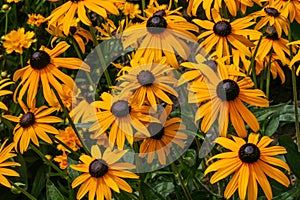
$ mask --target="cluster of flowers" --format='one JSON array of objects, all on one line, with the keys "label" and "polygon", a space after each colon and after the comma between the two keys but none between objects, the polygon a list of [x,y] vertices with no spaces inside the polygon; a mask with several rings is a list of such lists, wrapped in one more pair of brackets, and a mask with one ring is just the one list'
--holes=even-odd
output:
[{"label": "cluster of flowers", "polygon": [[[83,173],[72,182],[73,189],[81,184],[76,197],[81,200],[88,192],[88,199],[112,199],[111,189],[116,192],[124,191],[132,192],[130,185],[121,178],[139,178],[130,171],[138,166],[125,162],[118,162],[136,143],[139,148],[135,149],[141,158],[147,157],[149,165],[156,160],[162,165],[166,165],[173,146],[188,148],[186,141],[192,136],[185,132],[186,127],[181,117],[170,115],[173,111],[181,109],[179,104],[197,105],[193,119],[198,128],[197,134],[206,133],[216,125],[220,136],[214,141],[225,148],[226,152],[215,155],[207,161],[209,165],[204,174],[216,171],[209,180],[212,184],[234,173],[224,192],[224,198],[230,198],[237,189],[241,199],[257,199],[258,183],[268,199],[272,199],[272,192],[267,175],[287,187],[290,183],[289,179],[277,166],[290,172],[289,166],[282,160],[273,156],[288,153],[282,146],[269,146],[273,140],[266,136],[260,136],[260,124],[248,107],[269,107],[268,88],[265,93],[257,87],[256,75],[265,70],[285,83],[285,76],[280,65],[287,65],[291,68],[300,58],[300,51],[296,48],[300,41],[290,42],[285,38],[289,36],[290,23],[295,20],[300,24],[300,2],[279,0],[217,1],[189,0],[186,12],[190,20],[184,17],[180,7],[172,9],[172,0],[167,6],[152,0],[142,12],[138,5],[122,0],[70,0],[60,5],[46,18],[39,14],[30,14],[27,23],[37,28],[43,23],[48,23],[46,31],[52,35],[51,48],[42,46],[31,55],[26,67],[21,66],[13,75],[13,81],[7,78],[0,81],[0,96],[13,94],[14,102],[19,104],[23,111],[19,116],[4,114],[3,118],[16,123],[13,133],[13,141],[4,148],[7,141],[3,142],[0,152],[0,183],[11,188],[11,183],[2,175],[19,176],[17,172],[3,167],[20,165],[15,162],[3,162],[16,155],[13,151],[23,154],[30,147],[40,146],[39,139],[49,144],[56,142],[56,146],[63,154],[54,158],[62,170],[68,170],[68,154],[84,151],[79,159],[81,163],[70,165],[72,169]],[[87,93],[68,75],[71,70],[84,70],[88,78],[90,73],[97,73],[82,58],[87,52],[87,44],[96,46],[100,40],[106,40],[111,38],[119,39],[123,49],[134,49],[134,53],[127,55],[127,62],[116,62],[112,64],[117,71],[116,80],[111,81],[112,75],[105,71],[106,82],[110,91],[92,88]],[[8,54],[15,52],[21,55],[36,41],[34,31],[26,31],[22,27],[3,36],[3,46]],[[79,57],[59,57],[70,48],[72,43]],[[57,130],[52,123],[70,123],[64,130]],[[262,9],[245,16],[248,7],[258,6]],[[197,12],[200,8],[205,11],[205,20],[198,19]],[[39,93],[43,94],[45,105],[37,106],[41,104],[36,98]],[[68,122],[57,116],[51,116],[55,112],[63,112]],[[13,91],[3,89],[15,83],[19,85]],[[93,24],[92,16],[104,21],[98,25]],[[112,16],[125,16],[119,22],[108,18]],[[0,108],[9,113],[9,108],[0,101]],[[89,124],[78,131],[74,124]],[[100,91],[95,102],[90,95]],[[98,52],[102,64],[105,59],[102,52]],[[93,140],[93,145],[85,145],[88,140]]]}]

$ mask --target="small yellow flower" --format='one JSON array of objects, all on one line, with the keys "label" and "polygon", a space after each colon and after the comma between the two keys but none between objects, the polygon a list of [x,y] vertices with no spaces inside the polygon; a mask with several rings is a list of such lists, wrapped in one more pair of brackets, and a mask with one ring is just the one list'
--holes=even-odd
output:
[{"label": "small yellow flower", "polygon": [[55,157],[53,160],[59,163],[59,165],[60,169],[64,170],[65,169],[68,167],[68,159],[65,151],[63,151],[63,154]]},{"label": "small yellow flower", "polygon": [[[72,128],[70,127],[68,127],[64,129],[66,130],[59,130],[59,134],[55,136],[55,137],[61,141],[69,147],[74,151],[77,151],[82,145],[79,139]],[[58,144],[57,147],[58,150],[66,151],[69,152],[69,150],[65,148],[62,144]]]},{"label": "small yellow flower", "polygon": [[29,18],[27,22],[27,24],[32,25],[34,25],[38,27],[45,21],[45,18],[40,14],[28,14],[28,18]]},{"label": "small yellow flower", "polygon": [[128,14],[130,19],[131,17],[131,19],[136,17],[137,15],[141,14],[141,9],[140,11],[139,6],[138,4],[134,4],[132,3],[126,2],[124,6],[124,7],[123,11],[125,16],[128,16]]},{"label": "small yellow flower", "polygon": [[14,51],[21,54],[23,53],[23,48],[29,48],[33,42],[36,42],[36,39],[33,39],[34,35],[35,35],[33,31],[29,31],[25,33],[25,29],[23,28],[18,28],[18,30],[12,30],[11,32],[4,36],[4,39],[3,46],[8,54],[12,53]]}]

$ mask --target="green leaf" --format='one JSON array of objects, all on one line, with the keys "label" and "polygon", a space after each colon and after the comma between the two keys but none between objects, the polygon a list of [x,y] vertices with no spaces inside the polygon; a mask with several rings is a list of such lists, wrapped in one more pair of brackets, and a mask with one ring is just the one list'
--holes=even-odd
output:
[{"label": "green leaf", "polygon": [[272,116],[267,125],[265,129],[265,135],[270,136],[272,136],[275,132],[279,126],[279,123],[280,121],[278,116]]},{"label": "green leaf", "polygon": [[274,197],[273,200],[293,200],[299,197],[300,197],[300,189],[298,188],[294,188],[290,190],[281,194],[281,195]]},{"label": "green leaf", "polygon": [[279,144],[285,147],[288,153],[284,155],[286,156],[285,157],[289,166],[297,178],[300,179],[300,172],[299,167],[300,159],[300,155],[297,149],[297,145],[296,145],[290,135],[284,135],[280,137],[279,138]]},{"label": "green leaf", "polygon": [[164,200],[165,198],[146,183],[142,182],[140,183],[141,185],[141,194],[138,195],[143,196],[143,199],[148,200],[146,199],[157,200]]},{"label": "green leaf", "polygon": [[157,184],[154,188],[155,192],[156,191],[160,194],[166,198],[167,196],[175,190],[174,184],[171,182],[164,182]]},{"label": "green leaf", "polygon": [[57,188],[53,183],[53,182],[48,179],[47,178],[46,187],[46,200],[64,200],[64,197],[63,196]]},{"label": "green leaf", "polygon": [[32,195],[37,197],[39,196],[41,192],[44,188],[46,184],[46,178],[47,180],[46,174],[48,170],[48,166],[44,165],[41,165],[37,171],[37,173],[35,175],[31,192]]}]

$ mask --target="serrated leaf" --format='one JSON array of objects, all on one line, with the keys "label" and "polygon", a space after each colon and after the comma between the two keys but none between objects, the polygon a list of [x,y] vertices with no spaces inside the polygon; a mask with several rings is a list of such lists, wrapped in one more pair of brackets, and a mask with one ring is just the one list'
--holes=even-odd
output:
[{"label": "serrated leaf", "polygon": [[297,145],[296,145],[290,135],[284,135],[280,137],[279,138],[279,144],[284,147],[285,147],[288,153],[284,155],[286,156],[285,157],[289,166],[298,179],[300,179],[300,172],[299,168],[300,158],[300,153],[298,152]]},{"label": "serrated leaf", "polygon": [[46,187],[46,200],[64,200],[64,197],[63,196],[57,188],[53,183],[53,182],[48,179],[47,178]]}]

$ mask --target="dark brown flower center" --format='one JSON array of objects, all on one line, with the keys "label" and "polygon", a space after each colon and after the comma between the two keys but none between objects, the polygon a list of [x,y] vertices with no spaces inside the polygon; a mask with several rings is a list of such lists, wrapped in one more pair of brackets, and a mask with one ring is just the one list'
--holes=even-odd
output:
[{"label": "dark brown flower center", "polygon": [[220,21],[216,23],[213,28],[214,33],[219,36],[225,37],[229,35],[230,33],[231,35],[231,32],[232,28],[230,23],[226,21]]},{"label": "dark brown flower center", "polygon": [[248,163],[252,163],[256,162],[259,158],[260,156],[260,152],[259,148],[255,145],[251,143],[247,143],[240,147],[239,152],[239,157],[241,161]]},{"label": "dark brown flower center", "polygon": [[33,113],[31,112],[27,112],[27,113],[23,115],[20,119],[20,122],[19,123],[22,128],[27,128],[32,125],[33,125],[35,121],[35,117]]},{"label": "dark brown flower center", "polygon": [[153,15],[154,16],[159,16],[164,17],[166,14],[165,10],[158,10],[160,11],[156,11]]},{"label": "dark brown flower center", "polygon": [[119,118],[127,116],[130,112],[131,109],[130,106],[129,106],[127,101],[121,100],[117,100],[119,101],[114,102],[112,106],[111,111],[113,115]]},{"label": "dark brown flower center", "polygon": [[217,70],[217,63],[213,60],[209,60],[202,62],[207,65],[212,69],[215,71]]},{"label": "dark brown flower center", "polygon": [[92,177],[99,178],[105,175],[108,171],[108,166],[106,162],[104,160],[100,159],[96,159],[90,163],[89,168],[89,172]]},{"label": "dark brown flower center", "polygon": [[150,134],[152,139],[159,140],[163,137],[164,133],[164,126],[163,128],[162,124],[154,122],[153,122],[149,124],[147,128]]},{"label": "dark brown flower center", "polygon": [[165,18],[159,15],[155,15],[151,17],[148,20],[146,25],[147,29],[150,33],[157,34],[162,33],[165,29],[166,27],[167,29],[167,22]]},{"label": "dark brown flower center", "polygon": [[276,29],[272,26],[268,26],[266,30],[266,35],[267,33],[266,38],[273,40],[279,40],[279,39]]},{"label": "dark brown flower center", "polygon": [[149,71],[142,70],[137,76],[138,82],[143,86],[147,86],[152,85],[155,79],[155,78],[151,72]]},{"label": "dark brown flower center", "polygon": [[239,94],[240,90],[238,84],[234,81],[230,79],[225,79],[218,84],[217,89],[217,96],[223,101],[231,101],[235,99]]},{"label": "dark brown flower center", "polygon": [[281,14],[280,13],[277,9],[270,7],[268,8],[264,8],[264,11],[270,16],[277,17]]},{"label": "dark brown flower center", "polygon": [[31,56],[30,60],[30,64],[32,68],[37,69],[42,69],[46,67],[50,62],[50,58],[49,54],[44,51],[40,50],[38,51],[37,51]]},{"label": "dark brown flower center", "polygon": [[76,33],[77,29],[76,27],[72,26],[70,28],[70,33],[73,35]]}]

